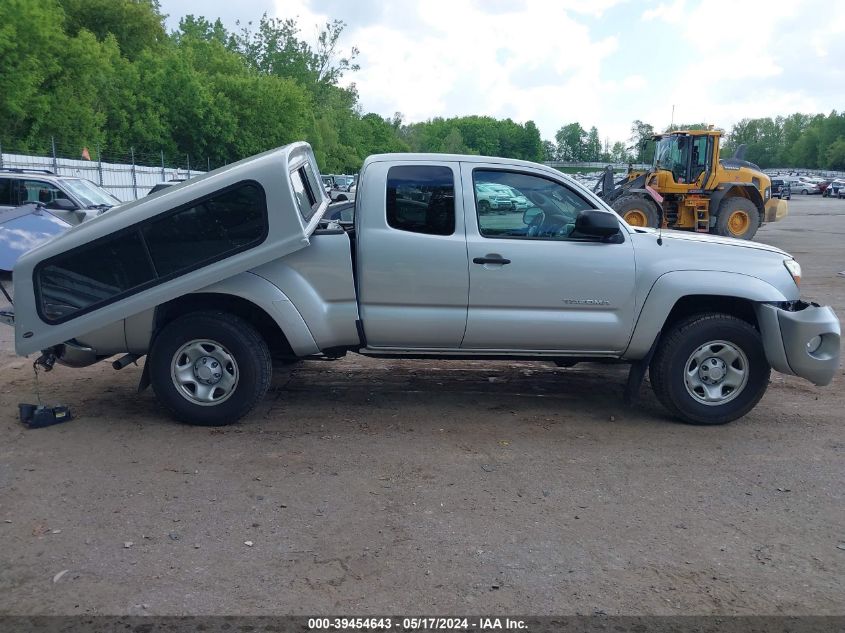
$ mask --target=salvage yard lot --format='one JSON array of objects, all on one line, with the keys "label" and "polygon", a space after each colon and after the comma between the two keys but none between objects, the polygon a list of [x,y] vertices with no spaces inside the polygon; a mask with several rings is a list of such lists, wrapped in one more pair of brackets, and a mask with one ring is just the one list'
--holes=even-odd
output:
[{"label": "salvage yard lot", "polygon": [[[160,411],[151,392],[135,395],[140,367],[115,373],[106,363],[76,372],[62,367],[40,379],[44,400],[69,403],[79,419],[56,427],[26,432],[17,421],[17,402],[34,401],[31,363],[14,357],[7,328],[0,341],[0,613],[37,614],[491,613],[556,614],[605,612],[609,614],[841,614],[845,567],[845,381],[842,371],[826,389],[775,373],[765,399],[745,418],[725,427],[693,427],[670,421],[645,385],[639,406],[628,410],[622,403],[625,368],[584,364],[567,370],[540,363],[384,361],[352,355],[337,363],[309,362],[277,375],[270,393],[258,409],[238,425],[217,430],[175,424]],[[794,197],[787,220],[762,228],[755,239],[785,248],[803,263],[803,295],[845,312],[845,200]]]}]

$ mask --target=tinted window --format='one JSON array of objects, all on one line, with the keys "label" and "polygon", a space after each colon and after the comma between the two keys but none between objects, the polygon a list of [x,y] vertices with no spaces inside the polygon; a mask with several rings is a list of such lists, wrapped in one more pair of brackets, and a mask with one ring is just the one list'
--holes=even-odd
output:
[{"label": "tinted window", "polygon": [[135,232],[93,243],[52,259],[38,271],[38,284],[42,314],[47,320],[56,321],[94,305],[108,302],[129,291],[152,281],[154,276],[139,233]]},{"label": "tinted window", "polygon": [[258,185],[248,184],[210,197],[189,208],[185,208],[156,219],[144,226],[143,232],[158,276],[165,276],[189,269],[236,252],[263,241],[267,227],[266,219],[267,213],[263,191]]},{"label": "tinted window", "polygon": [[389,226],[401,230],[434,235],[452,235],[455,230],[455,197],[453,172],[450,168],[442,166],[398,166],[389,168],[386,197],[386,213]]},{"label": "tinted window", "polygon": [[53,185],[44,181],[30,180],[18,181],[20,182],[20,196],[21,204],[32,202],[39,202],[48,204],[58,198],[63,198],[67,199],[68,196],[62,191]]},{"label": "tinted window", "polygon": [[6,178],[0,178],[0,205],[5,206],[15,206],[16,202],[12,201],[14,200],[12,193],[13,191],[12,184],[13,180]]},{"label": "tinted window", "polygon": [[268,232],[266,200],[263,189],[257,184],[244,183],[163,215],[136,225],[131,230],[93,242],[48,260],[36,268],[35,279],[40,316],[47,322],[61,322],[164,281],[169,276],[185,272],[232,255],[263,242]]},{"label": "tinted window", "polygon": [[548,179],[516,172],[475,170],[473,175],[479,230],[483,237],[500,237],[526,239],[548,239],[567,240],[574,229],[575,220],[581,210],[596,208],[570,188]]}]

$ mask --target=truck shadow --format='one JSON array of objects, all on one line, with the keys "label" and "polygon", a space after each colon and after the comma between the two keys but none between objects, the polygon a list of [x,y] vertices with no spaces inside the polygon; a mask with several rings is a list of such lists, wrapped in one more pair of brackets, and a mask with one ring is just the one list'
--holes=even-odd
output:
[{"label": "truck shadow", "polygon": [[559,368],[550,363],[528,362],[444,361],[414,361],[361,359],[362,362],[343,361],[339,363],[307,362],[277,372],[264,404],[271,409],[307,407],[315,401],[330,406],[364,407],[373,410],[423,405],[443,415],[450,415],[467,408],[485,410],[530,409],[538,413],[567,411],[606,419],[630,412],[646,418],[670,419],[656,401],[647,382],[642,385],[639,402],[632,408],[625,405],[623,395],[628,373],[628,364],[583,363],[571,368]]}]

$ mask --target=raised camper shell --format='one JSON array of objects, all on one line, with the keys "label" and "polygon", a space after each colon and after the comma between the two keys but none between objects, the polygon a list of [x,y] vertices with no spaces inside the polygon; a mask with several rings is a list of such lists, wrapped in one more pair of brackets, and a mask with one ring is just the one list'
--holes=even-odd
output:
[{"label": "raised camper shell", "polygon": [[[99,331],[119,326],[123,331],[123,320],[143,314],[168,301],[203,288],[306,247],[329,202],[323,189],[313,152],[307,143],[298,142],[231,164],[137,201],[129,203],[73,228],[22,256],[14,267],[15,321],[27,327],[15,327],[15,343],[17,354],[26,355]],[[247,183],[256,184],[263,192],[267,209],[265,237],[248,248],[175,274],[168,275],[133,291],[121,294],[99,307],[81,311],[76,315],[50,322],[39,308],[39,281],[36,275],[38,269],[57,257],[74,249],[102,243],[110,237],[140,231],[154,219],[188,208],[214,195]]]}]

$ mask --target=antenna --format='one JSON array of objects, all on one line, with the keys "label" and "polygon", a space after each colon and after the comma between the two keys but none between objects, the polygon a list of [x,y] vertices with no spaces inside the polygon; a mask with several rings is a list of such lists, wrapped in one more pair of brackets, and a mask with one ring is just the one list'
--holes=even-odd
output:
[{"label": "antenna", "polygon": [[673,126],[674,118],[675,104],[672,104],[672,111],[671,116],[669,129],[672,130]]}]

